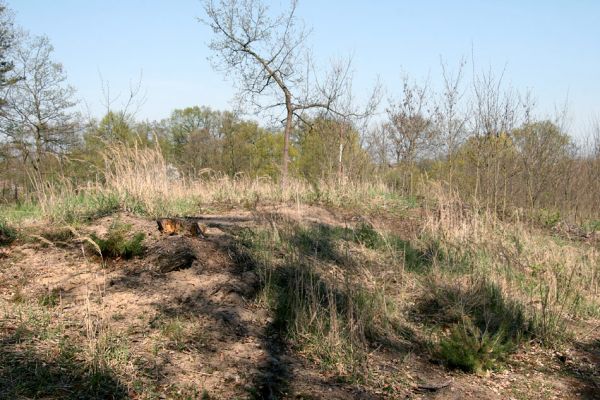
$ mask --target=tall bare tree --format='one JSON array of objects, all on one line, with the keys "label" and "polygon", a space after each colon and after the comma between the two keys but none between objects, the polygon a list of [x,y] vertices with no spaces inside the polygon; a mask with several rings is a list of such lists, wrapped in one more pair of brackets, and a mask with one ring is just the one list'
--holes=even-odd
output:
[{"label": "tall bare tree", "polygon": [[467,113],[462,102],[465,93],[462,86],[463,72],[465,63],[462,59],[459,64],[458,69],[454,72],[450,72],[442,60],[441,64],[443,83],[443,89],[435,107],[434,116],[441,142],[441,150],[445,153],[448,164],[448,169],[447,173],[448,183],[452,186],[453,176],[455,164],[453,159],[459,147],[464,141],[466,134]]},{"label": "tall bare tree", "polygon": [[284,110],[285,117],[282,168],[282,187],[286,185],[288,172],[290,136],[295,118],[303,119],[303,113],[312,109],[324,109],[336,114],[336,102],[342,97],[349,75],[349,63],[343,67],[335,66],[331,74],[322,80],[317,79],[306,45],[307,33],[301,21],[296,17],[297,0],[291,0],[289,8],[278,15],[273,15],[262,0],[205,0],[204,7],[207,18],[202,21],[212,28],[215,35],[209,46],[218,55],[213,61],[214,67],[227,73],[236,73],[240,99],[252,103],[259,111]]},{"label": "tall bare tree", "polygon": [[398,101],[391,101],[387,109],[388,119],[387,130],[388,136],[392,145],[395,158],[398,164],[402,162],[411,165],[415,163],[417,157],[420,153],[429,149],[434,145],[433,140],[435,136],[435,131],[433,121],[433,114],[429,104],[430,100],[429,96],[428,87],[424,85],[411,84],[407,77],[403,81],[403,87],[402,98]]}]

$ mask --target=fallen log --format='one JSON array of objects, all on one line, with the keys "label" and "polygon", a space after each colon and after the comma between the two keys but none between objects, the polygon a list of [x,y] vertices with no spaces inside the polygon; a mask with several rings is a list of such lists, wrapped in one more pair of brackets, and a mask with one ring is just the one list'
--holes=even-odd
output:
[{"label": "fallen log", "polygon": [[416,389],[420,391],[430,391],[434,392],[447,387],[451,385],[451,381],[447,381],[439,383],[427,383],[418,385]]}]

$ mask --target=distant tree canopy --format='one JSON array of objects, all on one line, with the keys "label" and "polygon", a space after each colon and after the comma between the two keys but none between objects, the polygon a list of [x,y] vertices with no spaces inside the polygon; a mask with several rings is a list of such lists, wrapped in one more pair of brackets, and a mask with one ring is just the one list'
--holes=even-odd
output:
[{"label": "distant tree canopy", "polygon": [[372,163],[367,152],[361,145],[361,134],[351,124],[320,116],[302,126],[297,133],[297,141],[298,155],[295,161],[297,172],[303,177],[311,181],[335,178],[341,172],[347,176],[358,178],[363,176],[370,168]]}]

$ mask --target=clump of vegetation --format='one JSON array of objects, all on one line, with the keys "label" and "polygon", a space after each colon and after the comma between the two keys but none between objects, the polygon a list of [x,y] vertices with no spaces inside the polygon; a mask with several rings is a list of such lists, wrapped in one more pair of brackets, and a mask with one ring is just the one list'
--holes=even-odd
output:
[{"label": "clump of vegetation", "polygon": [[0,246],[9,244],[13,242],[17,237],[17,233],[16,229],[12,228],[5,220],[0,219]]},{"label": "clump of vegetation", "polygon": [[472,322],[470,318],[465,317],[462,322],[452,326],[449,336],[442,339],[439,346],[439,355],[449,366],[461,369],[467,372],[479,373],[491,369],[498,367],[498,361],[502,361],[513,348],[512,342],[507,341],[502,330],[492,333],[486,330],[483,331]]},{"label": "clump of vegetation", "polygon": [[40,236],[49,241],[56,244],[64,244],[76,236],[74,230],[68,227],[56,227],[58,228],[50,229],[46,230],[40,233]]},{"label": "clump of vegetation", "polygon": [[145,234],[140,232],[131,235],[131,225],[114,222],[111,226],[105,236],[101,238],[94,234],[90,235],[93,242],[97,245],[100,252],[103,257],[118,258],[128,259],[137,256],[142,255],[144,251],[143,241],[145,238]]},{"label": "clump of vegetation", "polygon": [[469,284],[429,284],[427,300],[417,308],[418,316],[433,327],[449,327],[449,334],[440,339],[437,347],[437,356],[451,367],[459,368],[467,372],[480,372],[498,367],[500,362],[521,343],[524,338],[532,337],[536,333],[533,321],[525,315],[524,307],[518,302],[506,299],[498,286],[486,280]]},{"label": "clump of vegetation", "polygon": [[58,305],[60,301],[60,289],[55,288],[53,289],[48,291],[43,294],[38,298],[38,302],[40,306],[48,307],[50,308],[54,307]]},{"label": "clump of vegetation", "polygon": [[362,244],[367,248],[374,249],[379,247],[383,244],[382,236],[375,230],[373,226],[367,223],[363,222],[358,224],[354,230],[354,236],[356,241]]}]

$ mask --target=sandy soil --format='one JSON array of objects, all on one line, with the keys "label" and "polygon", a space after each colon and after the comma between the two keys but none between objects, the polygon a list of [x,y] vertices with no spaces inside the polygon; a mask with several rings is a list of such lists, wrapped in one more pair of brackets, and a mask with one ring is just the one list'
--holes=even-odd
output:
[{"label": "sandy soil", "polygon": [[[294,352],[272,327],[273,320],[268,309],[259,299],[259,279],[252,266],[236,253],[227,229],[209,228],[207,239],[159,235],[154,221],[122,214],[104,218],[78,231],[79,239],[50,244],[40,240],[19,241],[0,254],[0,301],[5,308],[13,303],[16,294],[25,299],[34,299],[51,292],[58,295],[59,303],[53,310],[54,316],[81,329],[91,326],[99,332],[107,330],[126,341],[130,361],[126,366],[133,376],[141,376],[142,382],[152,382],[158,391],[176,385],[201,387],[213,398],[380,399],[589,399],[600,398],[600,335],[594,321],[589,322],[577,345],[558,354],[533,345],[515,354],[505,370],[480,376],[451,371],[434,363],[415,345],[403,349],[389,349],[384,346],[374,347],[370,362],[375,385],[345,383],[333,373],[323,371],[299,354]],[[103,234],[116,217],[146,235],[147,255],[130,260],[109,260],[103,267],[102,260],[86,244],[84,237],[92,232]],[[355,223],[360,217],[340,214],[316,207],[263,209],[261,213],[233,212],[218,216],[203,216],[230,226],[253,226],[267,223],[269,214],[304,221],[342,225]],[[192,250],[196,258],[189,268],[163,273],[156,270],[155,260],[159,255],[182,246]],[[397,230],[409,234],[415,232],[414,223],[398,221]],[[0,325],[0,336],[9,336],[13,325],[6,317]],[[186,332],[179,340],[177,331],[170,333],[167,328],[174,322]],[[28,227],[28,231],[43,231],[44,227]],[[137,398],[133,389],[128,396]],[[165,336],[173,336],[168,340],[159,339]]]}]

